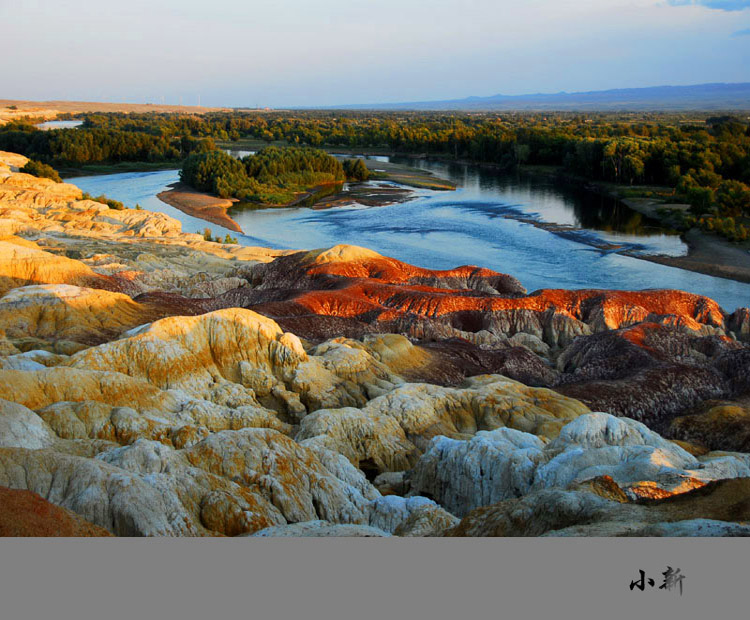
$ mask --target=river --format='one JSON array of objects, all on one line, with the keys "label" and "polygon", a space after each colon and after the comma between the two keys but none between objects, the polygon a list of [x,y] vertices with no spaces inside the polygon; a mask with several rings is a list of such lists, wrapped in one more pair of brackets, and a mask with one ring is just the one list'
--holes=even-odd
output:
[{"label": "river", "polygon": [[84,122],[81,120],[60,120],[58,121],[47,121],[39,124],[38,127],[43,130],[63,129],[79,127]]},{"label": "river", "polygon": [[[379,207],[352,206],[321,210],[302,208],[278,209],[233,209],[229,212],[247,234],[241,235],[188,215],[160,201],[155,195],[178,179],[178,171],[126,173],[65,179],[93,195],[105,194],[132,207],[139,203],[144,209],[163,212],[181,221],[186,232],[201,232],[208,227],[216,234],[232,234],[241,244],[281,248],[319,248],[345,243],[368,247],[380,253],[423,267],[445,269],[471,263],[516,276],[529,291],[544,288],[595,288],[637,290],[652,288],[676,288],[712,297],[727,311],[750,304],[750,285],[653,263],[616,253],[613,245],[636,253],[684,254],[687,249],[677,235],[669,234],[639,214],[606,197],[562,187],[549,178],[518,175],[503,175],[481,170],[475,166],[453,165],[426,160],[407,160],[410,164],[431,170],[461,186],[454,192],[418,190],[410,202]],[[554,232],[543,227],[549,223],[562,225]]]}]

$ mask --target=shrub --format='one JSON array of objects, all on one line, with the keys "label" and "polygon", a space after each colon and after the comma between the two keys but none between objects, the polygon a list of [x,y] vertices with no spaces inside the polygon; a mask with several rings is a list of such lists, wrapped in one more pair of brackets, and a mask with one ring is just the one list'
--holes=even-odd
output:
[{"label": "shrub", "polygon": [[58,183],[63,182],[58,172],[51,166],[35,160],[29,160],[20,170],[25,173],[42,178],[49,178]]},{"label": "shrub", "polygon": [[203,233],[203,237],[205,241],[227,244],[237,244],[238,242],[236,237],[231,237],[228,232],[223,239],[219,236],[213,237],[211,228],[205,227]]},{"label": "shrub", "polygon": [[82,200],[90,200],[106,204],[112,209],[117,210],[123,210],[127,207],[122,202],[109,198],[104,194],[94,197],[87,192],[82,192]]},{"label": "shrub", "polygon": [[102,194],[94,199],[98,202],[106,204],[112,209],[117,210],[123,210],[127,207],[122,202],[112,199],[108,198],[107,196]]}]

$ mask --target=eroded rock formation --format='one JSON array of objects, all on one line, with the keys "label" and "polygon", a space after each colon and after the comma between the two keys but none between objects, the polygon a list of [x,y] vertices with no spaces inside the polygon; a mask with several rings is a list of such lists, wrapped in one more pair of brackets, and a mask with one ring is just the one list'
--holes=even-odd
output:
[{"label": "eroded rock formation", "polygon": [[[298,252],[217,244],[181,231],[179,222],[162,214],[127,209],[118,211],[83,197],[77,188],[16,172],[24,158],[0,153],[0,531],[12,535],[325,536],[558,535],[747,535],[747,503],[750,354],[747,308],[728,315],[711,299],[677,291],[541,290],[528,294],[514,277],[471,265],[441,272],[418,268],[353,245]],[[24,510],[36,516],[22,522]]]}]

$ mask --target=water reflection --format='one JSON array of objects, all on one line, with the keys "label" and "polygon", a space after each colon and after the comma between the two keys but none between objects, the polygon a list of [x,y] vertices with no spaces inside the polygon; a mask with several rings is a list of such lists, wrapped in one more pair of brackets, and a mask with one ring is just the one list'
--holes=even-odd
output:
[{"label": "water reflection", "polygon": [[660,226],[659,222],[640,214],[613,198],[563,183],[547,175],[516,172],[500,172],[475,166],[404,157],[393,157],[391,161],[431,171],[442,177],[458,182],[463,190],[462,194],[485,201],[492,197],[522,212],[548,223],[640,236],[667,235],[677,238],[679,234]]},{"label": "water reflection", "polygon": [[225,152],[232,156],[236,158],[241,159],[249,155],[254,155],[257,151],[252,150],[232,149],[225,149]]}]

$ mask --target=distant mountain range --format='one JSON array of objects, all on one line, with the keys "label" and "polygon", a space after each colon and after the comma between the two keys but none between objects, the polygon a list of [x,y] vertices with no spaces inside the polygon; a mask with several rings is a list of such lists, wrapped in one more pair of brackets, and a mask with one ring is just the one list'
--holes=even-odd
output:
[{"label": "distant mountain range", "polygon": [[333,106],[337,109],[418,110],[498,110],[623,111],[627,110],[640,111],[719,110],[750,110],[750,83],[710,83],[685,86],[664,86],[581,92],[542,93],[522,95],[496,95],[485,97],[470,97],[452,100]]}]

